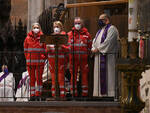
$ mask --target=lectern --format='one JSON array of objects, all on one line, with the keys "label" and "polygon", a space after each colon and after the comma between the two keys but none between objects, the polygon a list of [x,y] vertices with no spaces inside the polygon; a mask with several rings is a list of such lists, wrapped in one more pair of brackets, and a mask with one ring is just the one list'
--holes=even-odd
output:
[{"label": "lectern", "polygon": [[41,43],[51,44],[55,45],[55,90],[56,94],[55,92],[56,96],[56,100],[60,99],[59,98],[59,93],[60,95],[59,90],[58,75],[58,47],[63,44],[67,44],[68,40],[68,36],[67,35],[57,34],[53,34],[49,35],[41,35],[40,40]]}]

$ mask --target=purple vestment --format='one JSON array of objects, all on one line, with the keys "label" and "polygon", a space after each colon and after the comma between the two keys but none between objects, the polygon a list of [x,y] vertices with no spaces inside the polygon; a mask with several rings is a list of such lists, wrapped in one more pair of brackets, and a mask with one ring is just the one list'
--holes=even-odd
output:
[{"label": "purple vestment", "polygon": [[[106,55],[101,54],[100,57],[100,79],[101,89],[101,93],[102,95],[107,94],[107,76],[106,75],[107,71],[106,67],[107,67],[106,63],[107,65],[107,61],[106,57],[107,59]],[[110,28],[111,24],[108,24],[105,28],[101,38],[101,42],[99,43],[103,43],[105,40],[107,36],[108,29]],[[100,34],[101,30],[101,28],[97,33],[95,41],[95,43],[97,39],[99,34]]]}]

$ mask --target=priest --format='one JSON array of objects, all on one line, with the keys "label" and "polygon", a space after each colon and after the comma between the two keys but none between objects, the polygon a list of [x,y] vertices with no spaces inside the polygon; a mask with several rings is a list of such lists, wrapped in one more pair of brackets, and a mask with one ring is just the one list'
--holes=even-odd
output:
[{"label": "priest", "polygon": [[102,96],[114,97],[115,95],[115,82],[116,76],[115,67],[117,51],[118,46],[117,45],[118,42],[117,41],[119,34],[118,36],[118,31],[116,27],[110,23],[110,17],[106,14],[101,14],[99,17],[99,19],[98,24],[100,28],[95,37],[92,44],[92,48],[91,50],[95,57],[94,66],[94,87],[93,96],[104,97]]},{"label": "priest", "polygon": [[0,74],[0,100],[1,102],[10,101],[14,101],[14,92],[15,84],[15,80],[13,76],[13,73],[11,73],[8,71],[8,67],[5,65],[3,65],[2,68],[2,72]]}]

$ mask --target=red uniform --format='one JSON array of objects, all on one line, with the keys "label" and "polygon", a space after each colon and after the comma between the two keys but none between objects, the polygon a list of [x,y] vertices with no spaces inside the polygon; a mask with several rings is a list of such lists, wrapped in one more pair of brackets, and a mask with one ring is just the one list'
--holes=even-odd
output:
[{"label": "red uniform", "polygon": [[[58,80],[60,93],[60,97],[65,97],[65,88],[64,84],[65,80],[64,82],[65,78],[64,80],[65,71],[67,59],[66,57],[67,57],[66,55],[67,51],[67,47],[65,45],[61,45],[58,49]],[[47,52],[49,52],[48,55],[49,64],[50,64],[49,68],[51,73],[52,79],[52,90],[51,88],[52,92],[52,96],[55,96],[55,50],[54,45],[46,45],[49,46],[50,50]],[[66,34],[65,32],[61,32],[61,34]]]},{"label": "red uniform", "polygon": [[[75,96],[77,96],[77,77],[78,69],[80,69],[82,82],[81,80],[82,84],[82,96],[88,96],[88,70],[89,72],[88,67],[88,55],[90,51],[92,43],[91,37],[87,29],[83,27],[84,28],[82,28],[78,31],[74,28],[68,33],[69,39],[70,49],[71,53],[69,55],[70,68],[71,78],[71,93],[73,93],[73,72],[74,74],[74,78],[75,76],[74,80],[75,86],[74,85],[75,91]],[[74,56],[73,54],[74,51]]]},{"label": "red uniform", "polygon": [[[43,33],[41,32],[40,31],[36,37],[34,37],[32,30],[31,32],[29,32],[24,42],[24,49],[26,61],[27,67],[28,72],[30,76],[30,85],[31,91],[30,96],[40,96],[42,91],[42,76],[44,67],[45,57],[45,46],[46,48],[45,44],[41,43],[40,42],[40,35]],[[37,82],[37,90],[35,87],[35,82]]]}]

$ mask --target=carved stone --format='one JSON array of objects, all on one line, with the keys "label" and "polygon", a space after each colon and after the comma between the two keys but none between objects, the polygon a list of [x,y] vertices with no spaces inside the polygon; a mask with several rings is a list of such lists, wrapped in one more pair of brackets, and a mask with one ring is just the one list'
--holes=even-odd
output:
[{"label": "carved stone", "polygon": [[140,95],[139,92],[139,80],[142,78],[141,73],[145,71],[145,70],[149,68],[149,67],[144,64],[141,63],[143,62],[138,59],[133,60],[131,59],[128,59],[118,62],[117,69],[118,67],[119,71],[123,72],[122,77],[123,75],[123,84],[124,82],[122,89],[120,90],[126,90],[121,92],[125,93],[121,95],[120,100],[122,108],[122,113],[138,113],[144,108],[145,104],[141,99],[139,95]]}]

